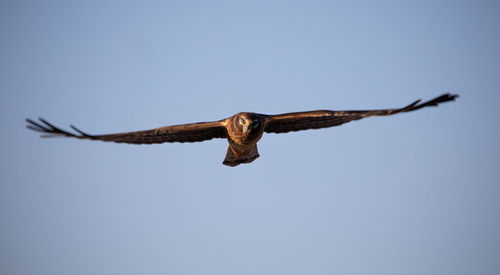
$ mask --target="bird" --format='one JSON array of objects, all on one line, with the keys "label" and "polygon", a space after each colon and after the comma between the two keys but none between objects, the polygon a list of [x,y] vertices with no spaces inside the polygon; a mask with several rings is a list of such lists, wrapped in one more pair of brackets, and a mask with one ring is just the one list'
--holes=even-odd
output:
[{"label": "bird", "polygon": [[37,122],[27,118],[27,128],[42,133],[41,137],[65,137],[110,142],[136,144],[153,144],[169,142],[199,142],[219,138],[225,138],[228,142],[228,146],[223,164],[232,167],[242,164],[251,163],[260,156],[257,147],[257,143],[265,133],[281,133],[338,126],[348,122],[374,116],[386,116],[418,110],[430,106],[436,106],[441,103],[454,101],[459,95],[446,93],[428,101],[423,102],[419,99],[404,107],[400,108],[369,110],[346,110],[342,111],[326,110],[320,110],[269,115],[249,112],[241,112],[222,120],[166,126],[148,130],[96,135],[88,134],[71,125],[70,126],[76,133],[60,129],[42,118]]}]

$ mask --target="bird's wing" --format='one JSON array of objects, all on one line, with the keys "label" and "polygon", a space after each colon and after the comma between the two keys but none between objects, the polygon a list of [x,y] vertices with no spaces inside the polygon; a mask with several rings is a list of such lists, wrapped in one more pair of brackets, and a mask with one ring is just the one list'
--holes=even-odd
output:
[{"label": "bird's wing", "polygon": [[42,137],[55,137],[59,136],[83,139],[107,141],[120,143],[143,144],[149,144],[169,142],[196,142],[218,138],[225,138],[227,135],[225,120],[210,122],[204,122],[161,127],[149,130],[99,135],[90,135],[82,131],[71,125],[71,128],[77,132],[77,134],[63,130],[53,125],[42,118],[39,118],[40,122],[36,122],[26,118],[27,123],[26,127],[32,130],[43,133]]},{"label": "bird's wing", "polygon": [[269,116],[264,131],[268,133],[284,133],[288,132],[337,126],[351,121],[360,119],[371,116],[386,116],[404,112],[408,112],[420,109],[429,106],[436,106],[441,103],[455,100],[459,95],[444,94],[426,102],[420,103],[420,99],[405,107],[393,109],[371,110],[343,111],[337,111],[323,110],[304,112],[288,113]]}]

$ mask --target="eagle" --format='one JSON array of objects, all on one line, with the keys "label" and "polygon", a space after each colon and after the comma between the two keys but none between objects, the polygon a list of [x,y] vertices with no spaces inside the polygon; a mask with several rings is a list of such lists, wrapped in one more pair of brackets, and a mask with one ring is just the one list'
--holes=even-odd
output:
[{"label": "eagle", "polygon": [[110,142],[136,144],[152,144],[170,142],[199,142],[216,138],[226,138],[229,144],[223,164],[230,166],[236,166],[243,163],[250,163],[259,157],[257,143],[264,133],[285,133],[304,130],[324,128],[336,126],[352,121],[372,116],[386,116],[413,111],[430,106],[436,106],[441,103],[455,100],[459,96],[447,93],[425,102],[417,100],[407,106],[400,108],[372,110],[357,110],[343,111],[321,110],[270,115],[248,112],[241,112],[227,118],[215,121],[166,126],[148,130],[110,134],[94,135],[88,134],[71,125],[70,126],[76,133],[68,132],[57,127],[42,118],[37,122],[26,118],[27,128],[42,133],[41,137],[53,137],[58,136]]}]

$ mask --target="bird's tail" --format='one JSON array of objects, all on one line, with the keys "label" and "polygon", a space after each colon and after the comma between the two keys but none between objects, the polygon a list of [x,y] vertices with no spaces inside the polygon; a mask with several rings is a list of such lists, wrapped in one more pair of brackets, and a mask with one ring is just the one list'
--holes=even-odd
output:
[{"label": "bird's tail", "polygon": [[223,162],[224,165],[231,166],[233,167],[238,165],[242,163],[250,163],[260,156],[257,149],[257,145],[255,145],[250,149],[239,154],[234,151],[233,150],[229,144],[227,151],[226,156]]}]

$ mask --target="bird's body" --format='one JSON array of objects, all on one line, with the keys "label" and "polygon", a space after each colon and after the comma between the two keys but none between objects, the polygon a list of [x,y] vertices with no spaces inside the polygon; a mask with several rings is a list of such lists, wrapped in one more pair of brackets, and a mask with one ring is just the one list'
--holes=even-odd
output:
[{"label": "bird's body", "polygon": [[243,112],[226,119],[228,131],[227,139],[229,144],[225,159],[223,164],[230,166],[235,166],[241,163],[249,163],[256,159],[259,156],[256,143],[259,141],[263,134],[267,122],[270,118],[266,115],[247,112]]},{"label": "bird's body", "polygon": [[195,142],[207,140],[214,138],[226,138],[229,144],[223,165],[236,166],[242,163],[249,163],[259,157],[257,143],[264,133],[280,133],[337,126],[355,120],[371,116],[383,116],[412,111],[429,106],[436,106],[440,103],[454,100],[458,95],[444,94],[432,100],[419,104],[420,100],[414,102],[406,107],[393,109],[354,111],[336,111],[324,110],[304,112],[289,113],[277,115],[269,115],[247,112],[243,112],[219,121],[194,123],[161,127],[149,130],[114,134],[98,135],[90,135],[81,131],[75,127],[71,126],[79,135],[61,129],[40,118],[41,124],[27,118],[29,129],[44,133],[41,137],[54,136],[62,136],[85,139],[117,142],[121,143],[146,144],[169,142]]}]

